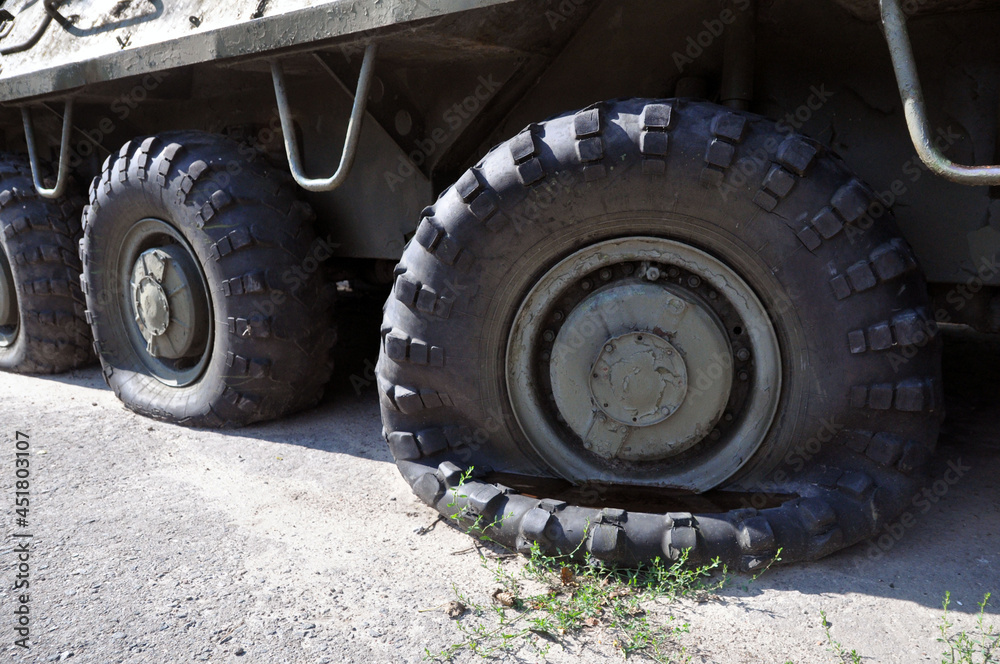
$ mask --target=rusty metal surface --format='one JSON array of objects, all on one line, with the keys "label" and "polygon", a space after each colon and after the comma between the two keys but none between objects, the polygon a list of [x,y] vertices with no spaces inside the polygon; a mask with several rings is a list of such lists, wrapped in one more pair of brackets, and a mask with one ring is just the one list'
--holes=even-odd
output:
[{"label": "rusty metal surface", "polygon": [[[0,103],[65,91],[91,84],[222,59],[244,57],[314,43],[395,25],[500,4],[511,0],[403,0],[381,3],[362,0],[245,0],[223,3],[188,0],[167,3],[162,0],[71,0],[58,9],[67,20],[55,20],[36,45],[24,52],[5,56],[0,63]],[[27,0],[16,12],[13,27],[0,46],[20,43],[30,37],[46,16],[43,3]]]}]

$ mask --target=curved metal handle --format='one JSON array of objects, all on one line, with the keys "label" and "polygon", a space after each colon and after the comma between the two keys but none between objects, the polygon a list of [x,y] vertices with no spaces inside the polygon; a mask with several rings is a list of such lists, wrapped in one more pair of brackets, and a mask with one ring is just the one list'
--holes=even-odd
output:
[{"label": "curved metal handle", "polygon": [[286,152],[292,176],[300,187],[311,192],[329,192],[341,186],[347,178],[355,158],[371,82],[373,77],[374,65],[378,45],[370,44],[366,48],[340,163],[334,175],[324,179],[312,179],[305,175],[297,142],[288,99],[284,73],[279,62],[275,60],[271,60],[271,69]]},{"label": "curved metal handle", "polygon": [[60,16],[58,12],[58,7],[59,3],[54,0],[45,0],[43,7],[46,13],[42,21],[31,36],[23,43],[0,49],[0,56],[5,56],[23,52],[30,49],[41,40],[48,29],[52,21],[56,16]]},{"label": "curved metal handle", "polygon": [[880,0],[881,17],[895,72],[909,132],[918,155],[931,171],[949,180],[965,185],[1000,185],[1000,165],[973,166],[960,165],[948,159],[933,143],[933,137],[926,113],[925,103],[906,26],[906,17],[899,4],[899,0]]},{"label": "curved metal handle", "polygon": [[72,120],[74,108],[74,99],[70,98],[66,102],[61,139],[61,145],[56,184],[52,189],[45,188],[41,181],[37,153],[37,148],[29,107],[22,107],[22,116],[34,186],[40,197],[52,199],[63,197],[68,183],[69,170],[70,140],[72,129]]}]

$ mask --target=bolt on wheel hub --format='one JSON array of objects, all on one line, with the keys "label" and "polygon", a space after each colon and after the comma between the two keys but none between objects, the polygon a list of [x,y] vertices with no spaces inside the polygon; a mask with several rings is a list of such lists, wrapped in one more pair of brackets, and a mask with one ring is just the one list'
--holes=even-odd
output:
[{"label": "bolt on wheel hub", "polygon": [[147,250],[140,255],[133,267],[131,279],[131,302],[134,313],[134,318],[147,345],[147,351],[152,357],[175,359],[184,357],[192,353],[200,339],[200,331],[204,324],[200,318],[192,284],[196,268],[186,251],[177,244]]},{"label": "bolt on wheel hub", "polygon": [[626,334],[611,340],[604,347],[594,366],[590,385],[592,397],[605,414],[623,424],[643,427],[655,425],[665,420],[677,410],[687,393],[687,372],[685,363],[675,348],[664,338],[648,332]]}]

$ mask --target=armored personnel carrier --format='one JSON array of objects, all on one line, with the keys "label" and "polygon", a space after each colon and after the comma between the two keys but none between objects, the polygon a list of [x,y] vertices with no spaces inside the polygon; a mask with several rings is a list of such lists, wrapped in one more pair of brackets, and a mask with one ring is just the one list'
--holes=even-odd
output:
[{"label": "armored personnel carrier", "polygon": [[511,547],[585,553],[609,563],[632,564],[655,557],[726,560],[751,570],[773,559],[814,559],[875,535],[907,507],[922,483],[943,416],[939,324],[960,324],[991,332],[998,328],[999,166],[974,166],[998,161],[998,3],[972,0],[381,0],[240,0],[228,3],[149,0],[6,0],[0,10],[0,367],[21,372],[59,372],[99,359],[107,383],[131,410],[197,428],[240,426],[314,405],[331,373],[336,279],[388,288],[376,374],[386,440],[402,475],[424,502]]}]

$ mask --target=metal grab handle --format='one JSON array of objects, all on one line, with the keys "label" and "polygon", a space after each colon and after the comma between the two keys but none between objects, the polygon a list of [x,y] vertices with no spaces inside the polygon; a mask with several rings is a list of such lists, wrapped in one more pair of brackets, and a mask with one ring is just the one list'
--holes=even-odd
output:
[{"label": "metal grab handle", "polygon": [[366,48],[359,78],[357,91],[355,95],[340,163],[334,175],[325,179],[311,179],[305,175],[297,142],[287,94],[287,89],[283,70],[277,60],[271,60],[271,68],[283,136],[291,174],[299,186],[310,192],[327,192],[332,191],[342,185],[348,176],[355,158],[371,82],[372,81],[377,48],[376,44],[369,44]]},{"label": "metal grab handle", "polygon": [[965,185],[1000,185],[1000,165],[969,166],[957,164],[946,157],[933,143],[933,137],[926,113],[925,103],[906,26],[906,17],[899,4],[899,0],[880,0],[882,22],[895,72],[909,132],[918,155],[931,171],[949,180]]},{"label": "metal grab handle", "polygon": [[74,99],[70,98],[66,102],[61,139],[61,145],[56,184],[53,189],[45,189],[41,181],[35,137],[29,107],[22,107],[22,115],[34,187],[39,195],[44,198],[54,199],[62,197],[68,184],[69,174],[70,140],[72,129],[72,120],[74,108]]},{"label": "metal grab handle", "polygon": [[58,12],[58,6],[60,3],[55,0],[45,0],[43,7],[46,14],[36,30],[25,42],[12,46],[0,49],[0,56],[5,56],[23,52],[32,48],[45,35],[54,17],[61,16]]}]

